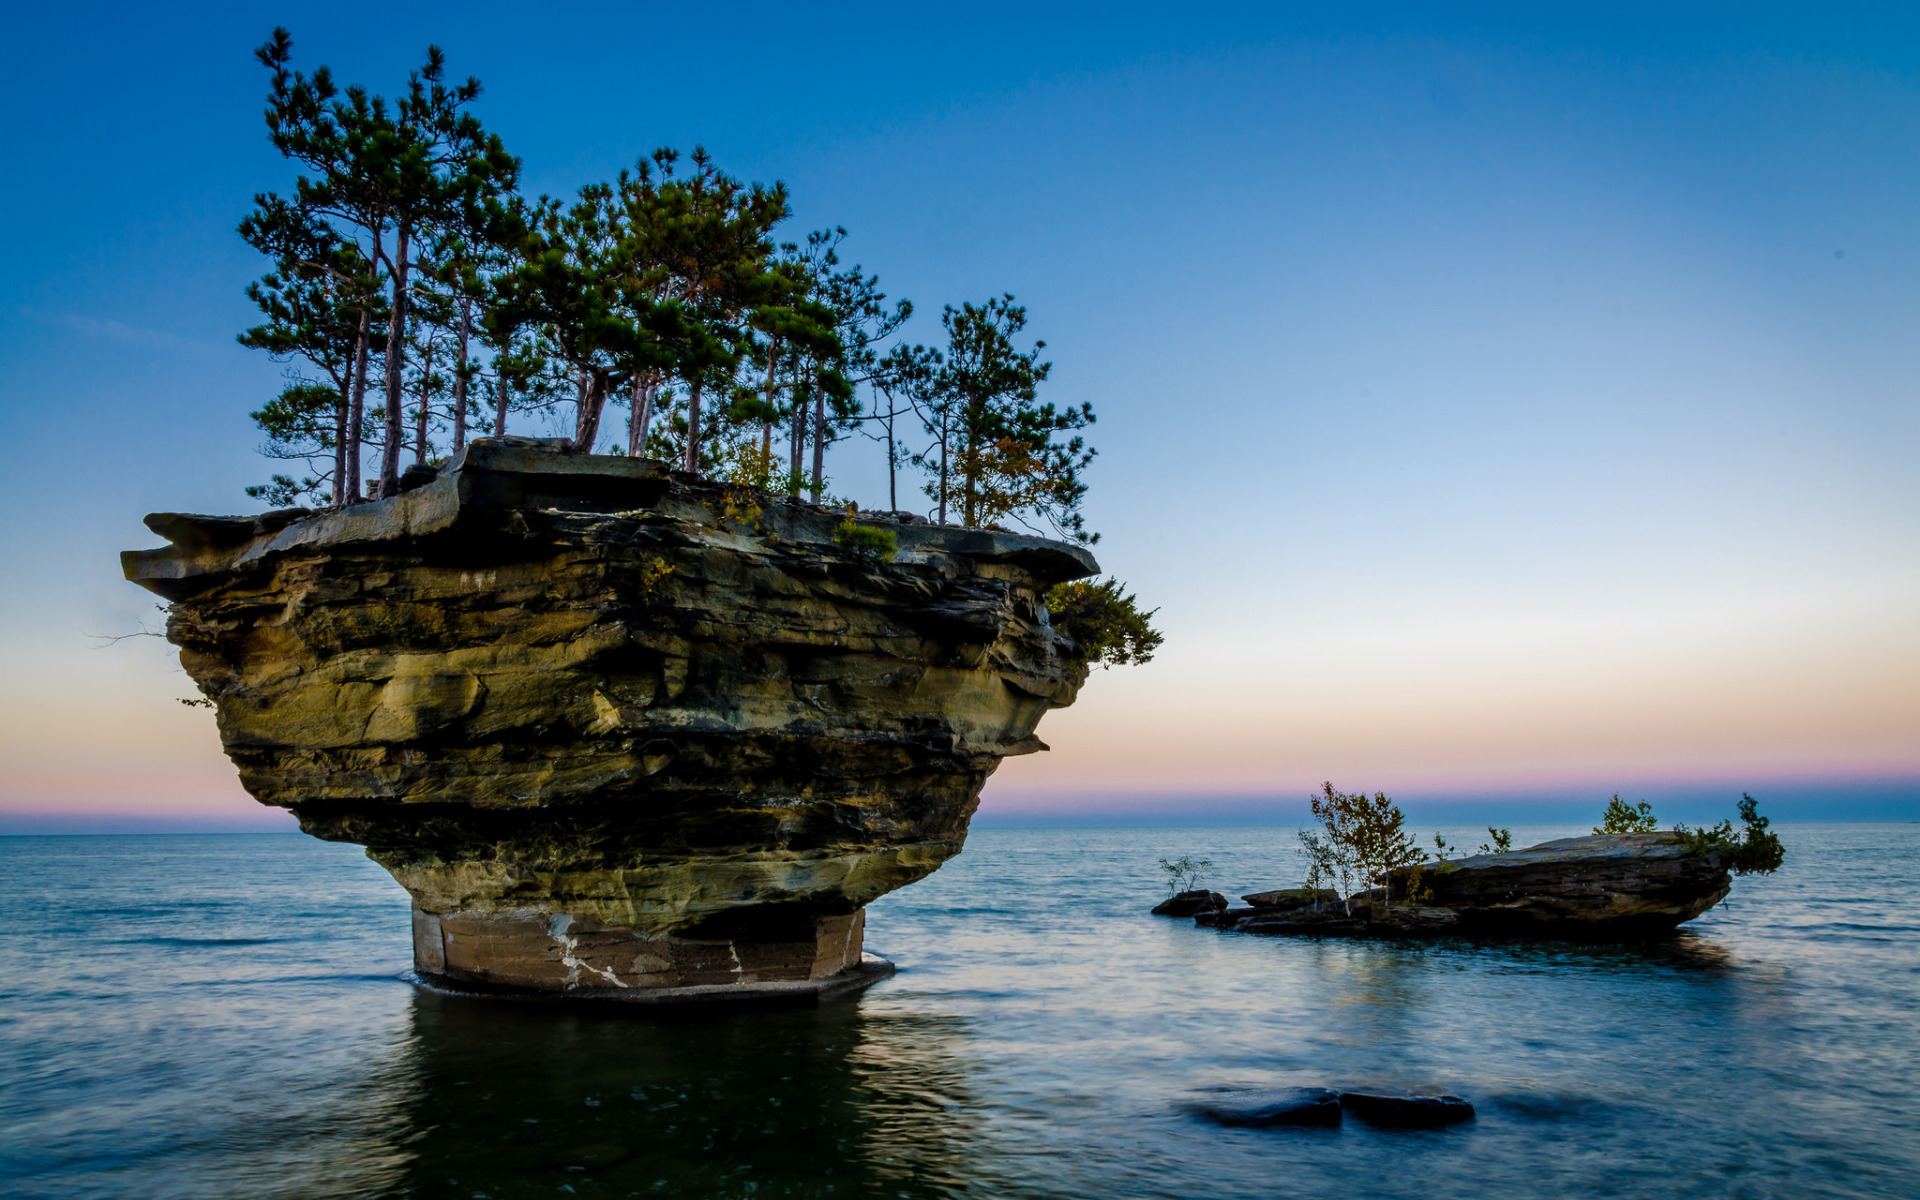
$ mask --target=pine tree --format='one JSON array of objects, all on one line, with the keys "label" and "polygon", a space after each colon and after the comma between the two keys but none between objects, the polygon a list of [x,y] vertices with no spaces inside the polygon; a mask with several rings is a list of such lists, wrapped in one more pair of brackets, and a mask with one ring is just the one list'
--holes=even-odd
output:
[{"label": "pine tree", "polygon": [[352,466],[357,466],[361,430],[354,408],[355,395],[362,394],[372,325],[379,312],[378,294],[372,290],[367,265],[350,244],[341,243],[320,226],[287,227],[292,210],[269,203],[242,225],[243,235],[278,258],[276,269],[246,288],[246,293],[267,320],[237,335],[241,345],[264,350],[277,361],[300,361],[320,371],[327,383],[323,388],[296,371],[286,391],[252,415],[269,439],[262,452],[271,458],[303,461],[321,473],[297,484],[288,476],[276,476],[273,484],[249,491],[284,504],[325,489],[333,506],[345,505],[352,495]]},{"label": "pine tree", "polygon": [[[784,185],[745,184],[720,171],[703,148],[696,146],[683,173],[676,152],[662,149],[651,160],[661,179],[657,188],[629,193],[628,217],[633,243],[629,256],[646,271],[643,277],[658,295],[675,303],[684,315],[673,374],[685,387],[686,433],[681,468],[697,473],[703,466],[701,444],[709,429],[745,420],[749,415],[730,385],[749,354],[753,319],[769,310],[793,306],[793,277],[774,268],[771,231],[789,215],[789,201]],[[722,383],[729,385],[725,405],[706,406],[709,390]]]},{"label": "pine tree", "polygon": [[814,389],[812,419],[813,445],[811,491],[817,501],[824,490],[824,453],[835,432],[858,424],[863,418],[856,395],[862,386],[877,397],[874,386],[885,370],[879,345],[897,331],[912,316],[912,302],[903,299],[888,309],[876,275],[867,275],[859,264],[839,270],[838,247],[847,235],[844,226],[810,235],[806,259],[810,268],[811,298],[831,316],[831,359],[818,365],[830,368],[833,379],[822,373]]},{"label": "pine tree", "polygon": [[[692,171],[681,173],[676,152],[661,149],[610,184],[589,185],[570,206],[547,196],[520,208],[513,267],[493,280],[493,306],[485,319],[492,337],[539,344],[578,381],[574,445],[587,451],[596,443],[605,404],[615,394],[629,397],[628,453],[641,452],[654,442],[652,427],[665,387],[677,380],[685,410],[677,429],[670,429],[683,468],[695,472],[710,464],[700,444],[709,431],[737,419],[734,380],[749,351],[748,320],[753,313],[783,303],[791,289],[771,267],[768,232],[788,211],[784,188],[742,184],[719,171],[702,149],[690,156]],[[715,393],[724,403],[705,403]]]},{"label": "pine tree", "polygon": [[932,443],[913,458],[933,476],[926,489],[943,523],[956,500],[964,526],[989,526],[1004,518],[1031,516],[1048,524],[1055,533],[1092,544],[1099,535],[1086,533],[1079,509],[1087,488],[1079,476],[1096,454],[1076,432],[1095,422],[1091,404],[1060,409],[1037,401],[1037,390],[1052,368],[1040,359],[1044,341],[1023,352],[1014,347],[1014,337],[1026,326],[1026,310],[1008,294],[979,305],[946,306],[941,319],[948,338],[938,363],[907,392]]},{"label": "pine tree", "polygon": [[[428,257],[432,265],[417,285],[417,290],[430,298],[429,315],[438,317],[445,332],[444,371],[452,390],[447,402],[450,452],[457,452],[466,445],[476,420],[486,414],[479,397],[499,369],[498,355],[508,347],[490,344],[481,325],[490,289],[489,279],[507,264],[506,254],[489,240],[475,240],[464,231],[452,231],[437,240]],[[504,433],[504,414],[498,414],[496,436]]]},{"label": "pine tree", "polygon": [[[924,424],[937,418],[942,411],[932,386],[943,360],[938,351],[916,344],[894,346],[879,362],[872,384],[876,399],[876,411],[870,418],[878,425],[887,447],[888,467],[889,509],[898,511],[897,473],[902,461],[920,462],[897,437],[897,418],[910,413],[919,414]],[[926,431],[937,434],[937,444],[943,449],[947,442],[944,426],[936,427],[929,424]],[[937,489],[940,522],[945,522],[945,492],[943,485]],[[940,483],[945,484],[944,464],[937,474]],[[884,411],[878,411],[880,402],[884,402]]]},{"label": "pine tree", "polygon": [[[238,335],[241,344],[266,350],[279,361],[303,357],[341,385],[342,406],[336,414],[333,436],[332,502],[336,507],[359,499],[360,454],[364,433],[364,400],[370,356],[384,350],[384,306],[372,266],[352,243],[281,197],[260,193],[254,211],[238,225],[244,240],[277,261],[275,270],[247,288],[247,295],[269,320]],[[260,411],[278,413],[269,432],[269,457],[312,458],[300,445],[285,417],[285,404]]]},{"label": "pine tree", "polygon": [[490,214],[516,182],[519,164],[467,109],[482,91],[476,78],[452,86],[445,82],[445,57],[438,47],[429,47],[424,65],[409,76],[405,94],[391,104],[359,87],[339,88],[323,65],[310,77],[290,70],[292,40],[283,27],[255,55],[273,74],[266,117],[274,147],[315,173],[298,181],[292,205],[307,218],[328,223],[354,242],[384,278],[389,293],[384,418],[379,495],[397,491],[402,427],[410,277],[419,263],[419,247],[437,234],[453,230],[487,231]]},{"label": "pine tree", "polygon": [[589,453],[597,440],[602,412],[609,395],[649,373],[663,374],[674,368],[689,319],[680,304],[650,294],[649,276],[657,273],[635,259],[627,209],[628,194],[649,186],[648,180],[623,172],[617,183],[585,186],[571,205],[547,196],[515,208],[520,231],[512,247],[512,266],[492,279],[492,303],[482,323],[496,344],[521,348],[506,367],[516,381],[532,384],[544,359],[566,374],[575,385],[574,446]]}]

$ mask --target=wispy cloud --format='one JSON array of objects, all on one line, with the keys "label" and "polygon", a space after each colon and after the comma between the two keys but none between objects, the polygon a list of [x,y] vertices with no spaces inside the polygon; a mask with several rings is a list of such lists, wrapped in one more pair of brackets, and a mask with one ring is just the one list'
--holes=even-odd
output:
[{"label": "wispy cloud", "polygon": [[227,346],[202,339],[185,337],[172,333],[135,326],[113,319],[64,312],[59,319],[86,337],[168,354],[206,356],[222,353]]}]

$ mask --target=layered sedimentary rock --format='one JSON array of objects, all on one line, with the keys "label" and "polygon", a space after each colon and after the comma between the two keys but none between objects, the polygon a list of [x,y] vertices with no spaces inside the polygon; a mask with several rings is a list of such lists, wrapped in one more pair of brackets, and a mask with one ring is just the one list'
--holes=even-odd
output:
[{"label": "layered sedimentary rock", "polygon": [[1586,937],[1632,937],[1666,932],[1708,910],[1728,894],[1732,878],[1720,851],[1695,849],[1678,832],[1580,836],[1547,842],[1523,850],[1424,864],[1418,874],[1397,870],[1392,878],[1395,897],[1404,897],[1411,884],[1423,892],[1418,904],[1376,910],[1367,892],[1342,903],[1337,893],[1286,889],[1245,895],[1249,908],[1229,908],[1195,918],[1202,924],[1251,932],[1345,936],[1430,936],[1452,933],[1496,933]]},{"label": "layered sedimentary rock", "polygon": [[1724,898],[1731,888],[1731,875],[1720,852],[1695,850],[1676,832],[1582,836],[1550,841],[1516,852],[1478,856],[1431,865],[1423,873],[1423,885],[1432,892],[1427,904],[1456,913],[1463,927],[1517,931],[1548,929],[1564,932],[1662,932],[1700,915]]},{"label": "layered sedimentary rock", "polygon": [[127,577],[173,601],[167,629],[185,668],[216,709],[222,741],[246,788],[262,803],[289,808],[315,837],[361,843],[413,896],[416,963],[425,973],[478,983],[578,992],[800,984],[838,978],[861,962],[864,904],[929,873],[960,850],[983,783],[1004,757],[1045,749],[1033,732],[1045,711],[1071,703],[1086,673],[1047,618],[1045,589],[1098,570],[1084,549],[1045,539],[863,516],[895,534],[900,550],[890,562],[836,543],[845,513],[708,483],[649,460],[573,455],[550,443],[478,441],[421,486],[387,500],[320,515],[295,510],[246,519],[155,514],[147,522],[171,547],[123,555]]}]

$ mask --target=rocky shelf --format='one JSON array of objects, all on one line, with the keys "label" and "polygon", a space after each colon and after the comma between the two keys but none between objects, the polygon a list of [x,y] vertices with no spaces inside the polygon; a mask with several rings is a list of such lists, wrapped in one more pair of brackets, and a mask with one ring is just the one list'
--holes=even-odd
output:
[{"label": "rocky shelf", "polygon": [[[1334,891],[1309,894],[1302,887],[1247,894],[1244,907],[1232,907],[1218,892],[1183,892],[1155,908],[1156,914],[1190,916],[1200,925],[1252,933],[1360,937],[1417,937],[1456,934],[1525,935],[1590,938],[1630,938],[1662,935],[1708,910],[1728,894],[1732,880],[1723,852],[1696,849],[1678,832],[1584,836],[1550,841],[1522,850],[1424,864],[1416,881],[1426,893],[1417,904],[1376,905],[1366,892],[1342,900]],[[1394,895],[1404,895],[1412,873],[1404,870],[1393,874]]]},{"label": "rocky shelf", "polygon": [[172,601],[166,634],[216,713],[223,745],[256,800],[291,810],[311,835],[360,844],[412,894],[416,969],[454,984],[600,996],[719,989],[820,993],[790,985],[876,977],[863,963],[864,905],[926,875],[960,850],[982,786],[1004,757],[1044,750],[1034,731],[1045,712],[1072,703],[1087,673],[1048,621],[1046,588],[1099,570],[1085,549],[1049,539],[862,515],[896,535],[898,554],[884,562],[835,542],[844,511],[732,489],[643,459],[580,455],[532,438],[478,440],[435,472],[411,471],[402,495],[333,512],[286,511],[255,517],[149,516],[170,547],[122,555],[126,577]]}]

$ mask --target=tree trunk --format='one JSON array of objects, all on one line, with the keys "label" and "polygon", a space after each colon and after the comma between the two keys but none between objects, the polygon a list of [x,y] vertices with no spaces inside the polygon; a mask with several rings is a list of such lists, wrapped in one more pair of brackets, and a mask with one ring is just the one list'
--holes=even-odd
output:
[{"label": "tree trunk", "polygon": [[458,350],[459,358],[454,380],[454,409],[452,449],[456,453],[464,447],[466,440],[469,365],[467,361],[471,321],[471,300],[463,297],[461,301]]},{"label": "tree trunk", "polygon": [[806,440],[806,404],[800,388],[796,385],[793,398],[794,406],[790,436],[790,449],[789,492],[798,498],[803,477],[803,465]]},{"label": "tree trunk", "polygon": [[[771,445],[773,430],[773,399],[776,393],[776,367],[779,344],[777,340],[769,340],[767,374],[763,389],[763,395],[761,451],[762,466],[771,475]],[[772,483],[770,477],[765,483],[770,491]]]},{"label": "tree trunk", "polygon": [[499,372],[496,384],[496,398],[493,431],[493,437],[500,438],[505,437],[511,390],[511,373],[503,369]]},{"label": "tree trunk", "polygon": [[581,449],[582,436],[588,425],[588,374],[584,369],[576,367],[574,374],[576,389],[576,428],[572,440],[575,450]]},{"label": "tree trunk", "polygon": [[574,448],[579,452],[590,453],[597,440],[600,418],[611,383],[611,377],[604,373],[580,371],[577,376],[578,401],[576,431],[573,441]]},{"label": "tree trunk", "polygon": [[649,375],[637,374],[633,386],[632,411],[630,421],[628,454],[632,457],[644,456],[658,383]]},{"label": "tree trunk", "polygon": [[944,525],[947,521],[949,466],[948,444],[951,432],[946,427],[943,419],[940,442],[939,492],[938,513],[939,523]]},{"label": "tree trunk", "polygon": [[813,417],[813,444],[811,494],[814,501],[819,502],[824,490],[824,452],[826,441],[825,397],[824,388],[816,392]]},{"label": "tree trunk", "polygon": [[970,422],[965,435],[961,474],[962,525],[972,528],[976,523],[975,501],[975,474],[978,462],[978,452]]},{"label": "tree trunk", "polygon": [[423,373],[420,380],[420,388],[415,417],[415,441],[414,445],[415,465],[420,465],[426,462],[428,449],[427,440],[429,420],[430,374],[425,368],[431,363],[432,345],[430,341],[425,349],[426,361],[423,365]]},{"label": "tree trunk", "polygon": [[888,413],[885,427],[887,438],[887,455],[889,471],[889,510],[898,512],[896,479],[897,481],[897,444],[894,434],[894,426],[896,412],[892,397],[888,395]]},{"label": "tree trunk", "polygon": [[363,500],[361,473],[362,444],[361,439],[364,422],[364,401],[367,382],[370,345],[370,311],[363,307],[360,316],[353,368],[352,392],[348,420],[351,445],[345,460],[345,504],[357,504]]},{"label": "tree trunk", "polygon": [[409,268],[408,258],[410,226],[404,221],[397,226],[395,256],[392,261],[393,289],[386,356],[386,396],[382,463],[378,494],[382,499],[398,493],[398,467],[402,436],[401,407],[403,396],[403,371],[405,355],[406,290]]},{"label": "tree trunk", "polygon": [[335,434],[336,444],[334,454],[333,489],[330,506],[337,509],[344,507],[346,492],[346,448],[352,388],[352,364],[350,359],[345,377],[339,390],[339,401],[335,407]]},{"label": "tree trunk", "polygon": [[698,474],[701,410],[701,382],[697,377],[689,381],[687,433],[685,443],[682,468],[689,473]]}]

